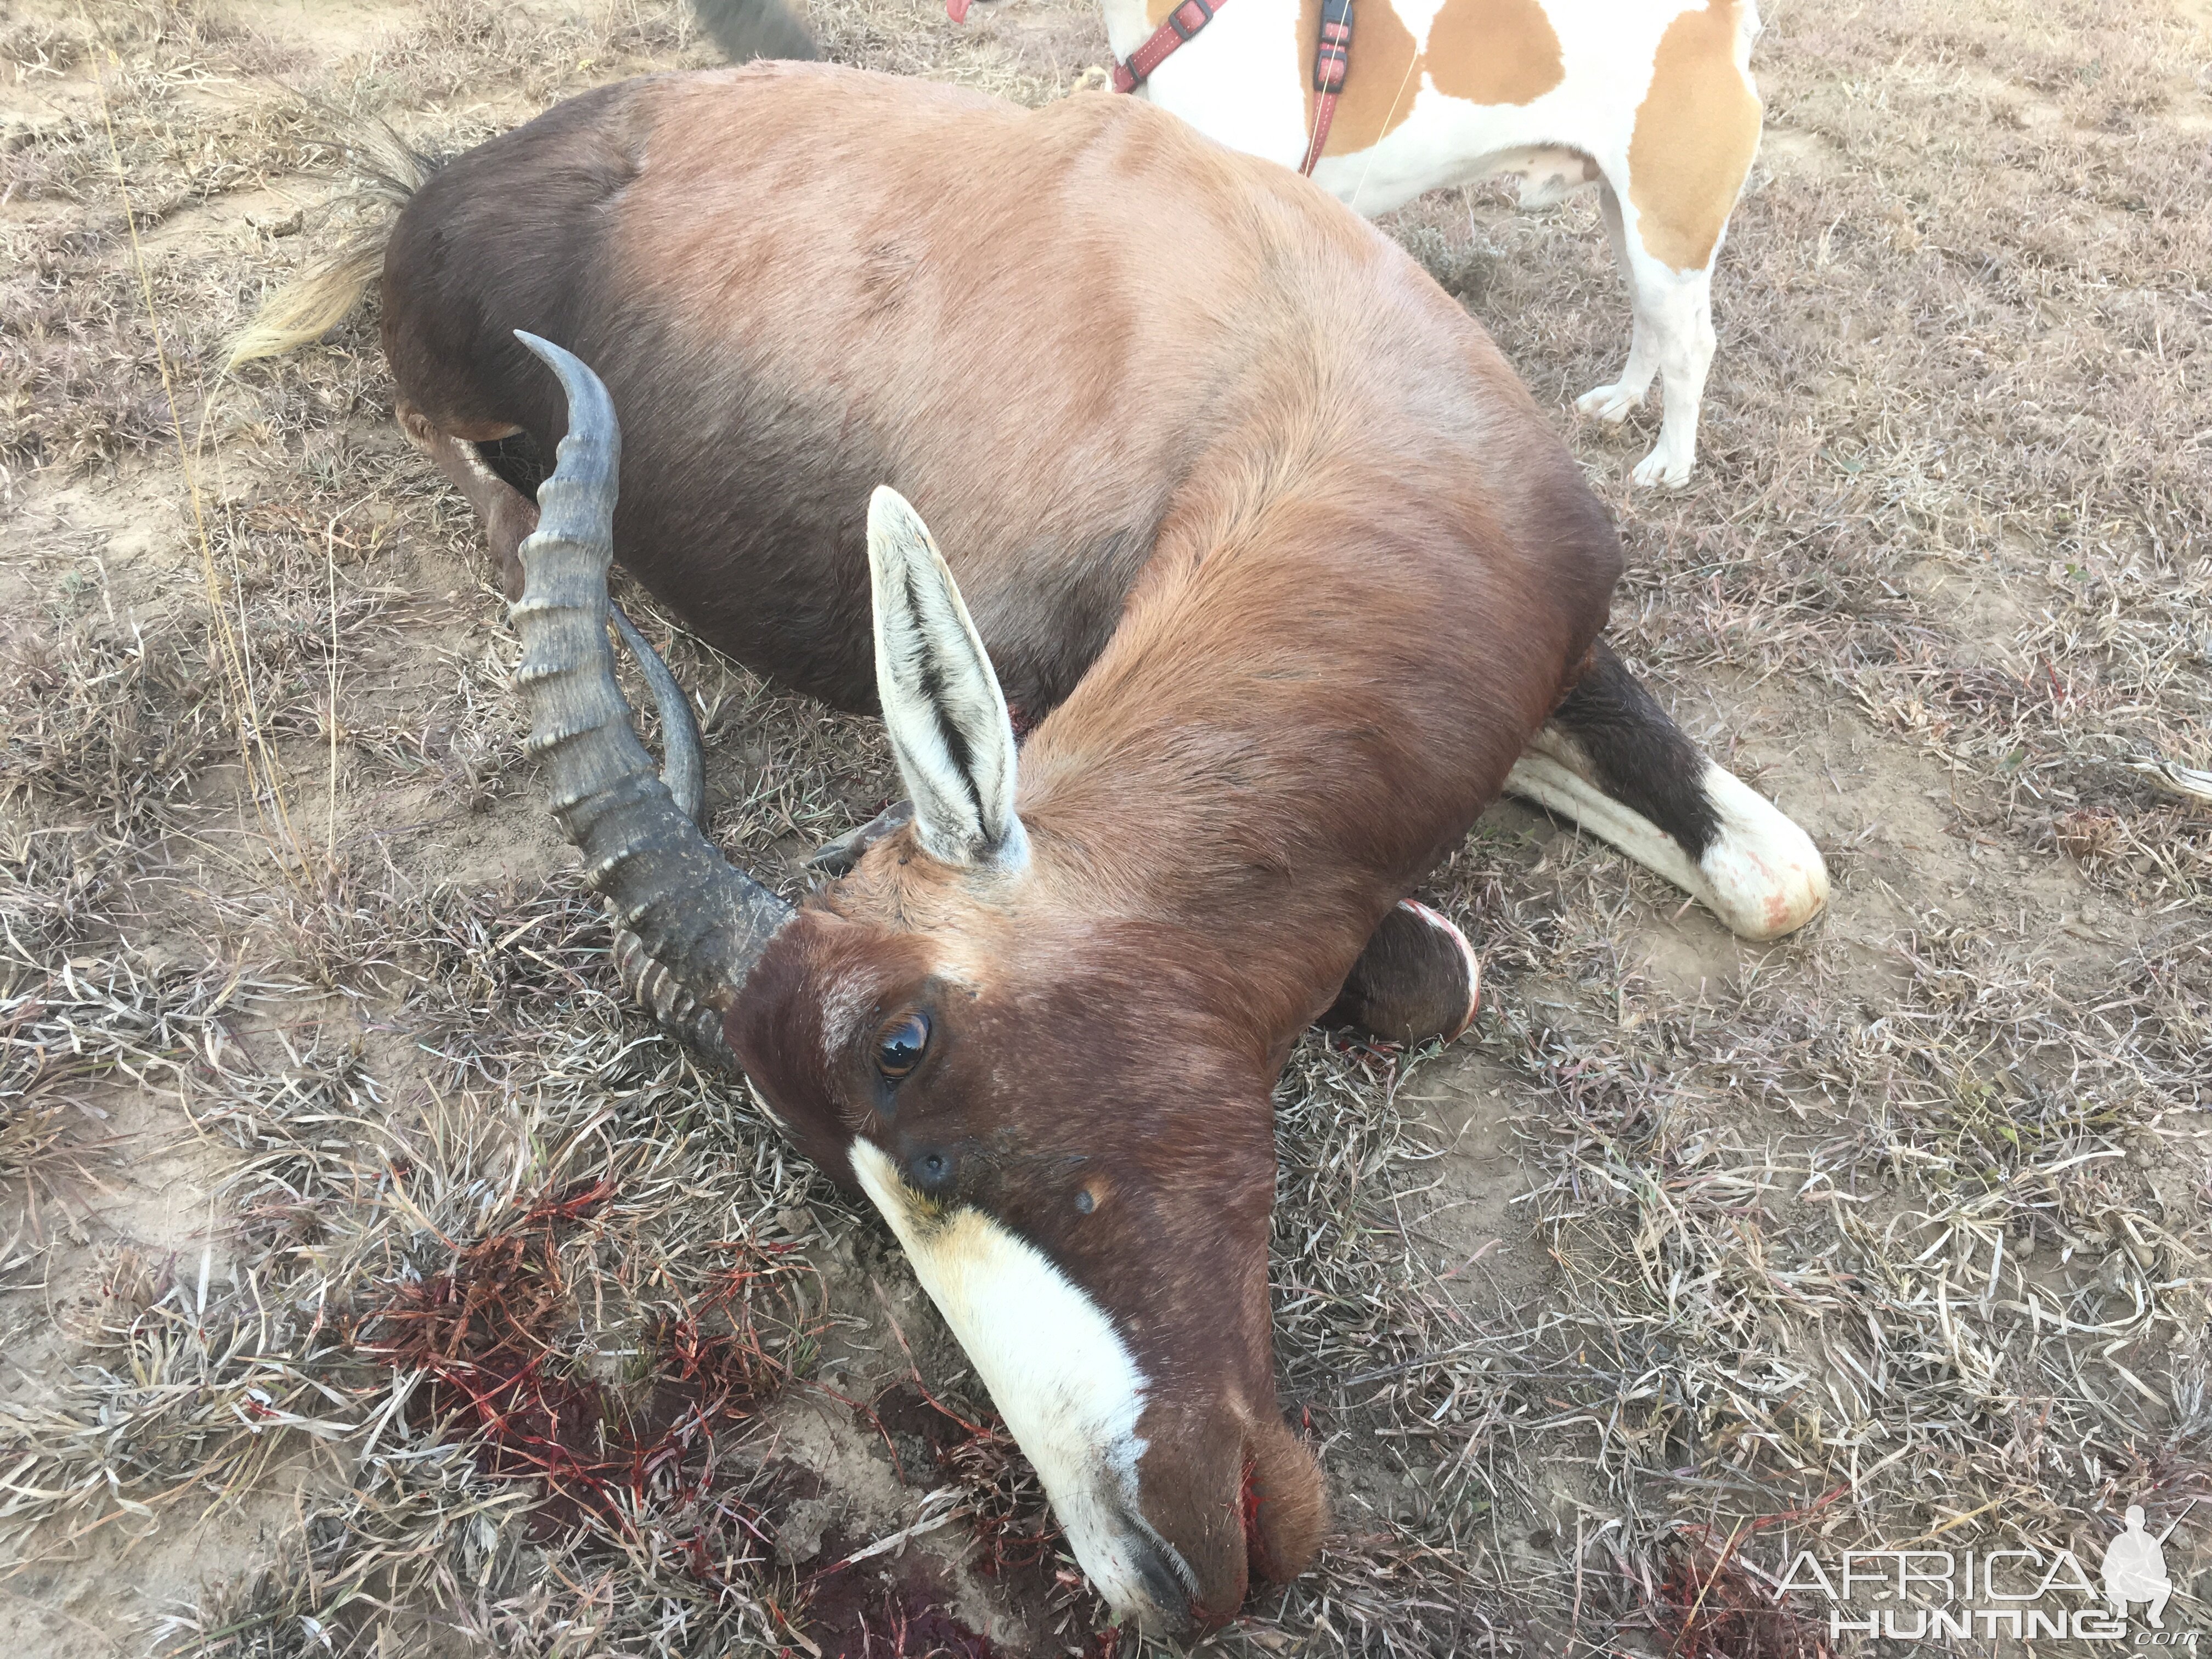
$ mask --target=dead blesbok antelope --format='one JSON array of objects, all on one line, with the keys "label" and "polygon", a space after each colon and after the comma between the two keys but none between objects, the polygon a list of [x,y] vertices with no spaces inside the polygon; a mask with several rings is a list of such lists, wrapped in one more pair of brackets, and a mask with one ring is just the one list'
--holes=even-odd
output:
[{"label": "dead blesbok antelope", "polygon": [[[1302,179],[1210,143],[1142,103],[1091,96],[1027,112],[954,87],[811,65],[761,66],[627,82],[576,98],[428,176],[389,231],[381,324],[402,424],[479,509],[509,581],[538,752],[560,817],[613,913],[625,978],[693,1043],[742,1067],[805,1150],[879,1208],[1030,1458],[1085,1571],[1119,1612],[1176,1629],[1233,1614],[1252,1574],[1284,1580],[1310,1559],[1324,1521],[1320,1471],[1279,1413],[1272,1361],[1267,1252],[1274,1174],[1270,1092],[1292,1042],[1371,967],[1370,1000],[1394,1006],[1393,972],[1473,990],[1464,950],[1400,904],[1513,775],[1764,935],[1803,921],[1826,893],[1819,854],[1771,805],[1704,760],[1597,640],[1620,559],[1608,517],[1483,331],[1387,239]],[[720,858],[636,742],[612,674],[605,575],[614,555],[705,639],[755,669],[845,709],[880,709],[912,806],[796,911]],[[532,505],[477,449],[520,434],[561,463]],[[349,297],[343,272],[287,312],[320,319]]]},{"label": "dead blesbok antelope", "polygon": [[[1760,20],[1752,0],[1103,0],[1116,88],[1145,96],[1229,147],[1309,171],[1316,181],[1366,215],[1382,214],[1431,189],[1460,185],[1493,173],[1519,174],[1523,206],[1547,205],[1591,182],[1630,292],[1633,331],[1620,376],[1583,395],[1578,409],[1614,424],[1641,404],[1656,374],[1664,394],[1660,438],[1632,472],[1636,483],[1680,486],[1692,471],[1702,391],[1714,348],[1711,282],[1729,219],[1758,149],[1762,112],[1748,64]],[[967,16],[970,0],[946,0],[956,21]]]}]

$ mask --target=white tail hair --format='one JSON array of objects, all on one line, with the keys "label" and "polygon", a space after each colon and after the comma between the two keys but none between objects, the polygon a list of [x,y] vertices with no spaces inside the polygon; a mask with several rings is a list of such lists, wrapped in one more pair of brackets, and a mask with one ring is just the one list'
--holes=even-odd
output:
[{"label": "white tail hair", "polygon": [[[393,213],[374,213],[340,245],[270,296],[232,344],[222,368],[226,375],[242,363],[285,354],[317,340],[353,311],[380,270]],[[340,201],[363,201],[392,210],[403,206],[437,169],[438,162],[417,151],[380,120],[358,123],[359,131],[345,141],[346,161],[357,183]]]}]

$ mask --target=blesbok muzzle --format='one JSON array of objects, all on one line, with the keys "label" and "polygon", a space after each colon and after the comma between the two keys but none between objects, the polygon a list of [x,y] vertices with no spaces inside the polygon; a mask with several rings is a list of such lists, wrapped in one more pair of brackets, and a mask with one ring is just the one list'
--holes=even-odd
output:
[{"label": "blesbok muzzle", "polygon": [[[1188,1132],[1227,1202],[1195,1193],[1192,1180],[1139,1171],[1173,1133],[1131,1133],[1133,1115],[1176,1121],[1166,1076],[1129,1073],[1123,1111],[1101,1116],[1121,1139],[1088,1164],[1022,1058],[1026,1045],[1070,1028],[1073,1006],[1098,1031],[1098,995],[1010,969],[996,991],[962,976],[974,939],[840,915],[841,898],[795,909],[721,858],[696,824],[696,736],[681,692],[626,629],[661,705],[676,793],[638,739],[615,678],[607,592],[621,441],[612,400],[592,371],[558,346],[519,335],[562,380],[570,410],[555,471],[539,489],[539,527],[520,548],[525,591],[510,610],[524,646],[520,684],[556,816],[611,911],[623,981],[702,1054],[748,1073],[802,1149],[861,1190],[884,1217],[1039,1476],[1083,1567],[1119,1614],[1172,1633],[1235,1613],[1251,1574],[1287,1580],[1310,1560],[1323,1519],[1320,1472],[1276,1407],[1267,1300],[1267,1235],[1273,1162],[1265,1079],[1243,1076],[1210,1097],[1240,1101],[1218,1133]],[[876,653],[885,728],[915,813],[899,843],[989,915],[1030,876],[1031,848],[1015,807],[1016,742],[994,672],[942,556],[909,506],[879,489],[868,522]],[[1167,1047],[1133,1013],[1114,1049],[1143,1054]],[[878,869],[905,855],[887,846],[872,856]],[[1103,1169],[1122,1171],[1118,1189],[1099,1185]]]},{"label": "blesbok muzzle", "polygon": [[[1223,1623],[1241,1607],[1251,1579],[1287,1580],[1310,1559],[1323,1516],[1318,1468],[1277,1411],[1264,1323],[1255,1352],[1224,1356],[1217,1329],[1160,1330],[1182,1320],[1148,1321],[1143,1352],[1130,1341],[1131,1320],[1117,1317],[1012,1224],[978,1205],[931,1203],[879,1147],[856,1140],[852,1160],[862,1188],[889,1220],[915,1271],[1039,1474],[1058,1520],[1093,1585],[1118,1613],[1156,1632],[1181,1633]],[[1265,1308],[1265,1236],[1249,1242],[1260,1271],[1255,1291]],[[1227,1374],[1208,1374],[1224,1358]]]}]

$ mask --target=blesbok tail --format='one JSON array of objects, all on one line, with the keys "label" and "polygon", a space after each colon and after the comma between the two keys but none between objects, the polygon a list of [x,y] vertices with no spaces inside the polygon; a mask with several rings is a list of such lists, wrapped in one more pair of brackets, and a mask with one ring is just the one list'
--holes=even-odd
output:
[{"label": "blesbok tail", "polygon": [[807,25],[781,0],[694,0],[694,8],[703,27],[730,62],[737,64],[756,58],[818,59],[821,52]]},{"label": "blesbok tail", "polygon": [[371,120],[344,143],[348,162],[358,181],[351,198],[386,210],[374,211],[337,247],[270,297],[234,342],[223,368],[226,374],[243,362],[283,355],[319,338],[351,313],[380,270],[394,215],[428,179],[441,163],[414,149],[382,121]]},{"label": "blesbok tail", "polygon": [[[226,374],[245,362],[283,355],[318,339],[352,312],[380,269],[393,216],[442,164],[415,149],[381,120],[370,120],[343,143],[349,166],[359,179],[354,198],[385,206],[339,246],[270,298],[234,341],[223,365]],[[819,59],[820,49],[806,23],[782,0],[692,0],[700,23],[729,61],[740,64],[755,58]]]}]

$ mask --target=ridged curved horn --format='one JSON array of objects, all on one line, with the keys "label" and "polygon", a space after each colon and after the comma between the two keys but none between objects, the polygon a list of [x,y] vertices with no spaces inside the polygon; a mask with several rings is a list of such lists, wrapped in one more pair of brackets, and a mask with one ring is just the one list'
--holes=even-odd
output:
[{"label": "ridged curved horn", "polygon": [[726,862],[672,796],[631,726],[629,708],[617,687],[608,635],[611,526],[617,490],[620,440],[612,400],[597,376],[570,352],[520,330],[516,337],[555,372],[568,398],[569,420],[554,473],[539,486],[539,527],[520,544],[525,592],[509,609],[524,647],[516,678],[532,714],[531,751],[543,758],[556,819],[585,857],[587,880],[605,899],[617,930],[616,956],[623,982],[668,1025],[711,1057],[732,1064],[720,1023],[763,950],[793,913],[779,897]]},{"label": "ridged curved horn", "polygon": [[615,629],[633,658],[653,698],[662,729],[663,760],[660,775],[681,811],[703,830],[704,791],[701,734],[690,702],[659,653],[627,617],[619,605],[609,605]]}]

